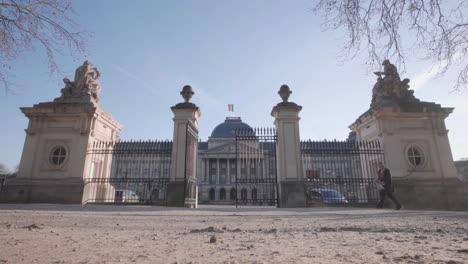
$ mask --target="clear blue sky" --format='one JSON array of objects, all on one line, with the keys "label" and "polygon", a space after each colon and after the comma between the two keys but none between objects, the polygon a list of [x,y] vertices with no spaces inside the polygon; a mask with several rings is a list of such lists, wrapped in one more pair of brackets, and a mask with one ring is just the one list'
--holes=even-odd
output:
[{"label": "clear blue sky", "polygon": [[[302,105],[300,129],[301,139],[345,139],[349,132],[348,126],[361,114],[368,109],[375,77],[364,64],[365,60],[360,55],[355,60],[342,62],[340,55],[343,36],[340,32],[323,30],[319,24],[323,21],[309,10],[315,1],[260,1],[137,1],[85,1],[75,2],[76,20],[91,33],[87,57],[72,57],[65,53],[57,59],[65,76],[72,78],[75,69],[87,59],[91,60],[102,74],[100,81],[102,88],[100,95],[103,107],[124,126],[121,139],[171,139],[173,130],[171,106],[183,100],[178,93],[184,84],[191,84],[195,92],[193,102],[201,107],[200,136],[205,141],[215,126],[228,117],[227,104],[235,104],[235,114],[253,127],[273,127],[273,119],[270,115],[272,107],[281,100],[276,93],[282,84],[288,84],[293,92],[290,100]],[[39,49],[24,55],[15,66],[15,81],[21,85],[16,88],[16,95],[0,95],[0,161],[12,168],[20,161],[28,121],[18,108],[52,100],[60,94],[62,76],[49,76],[45,55]],[[408,62],[406,71],[401,77],[412,79],[411,85],[416,89],[415,95],[422,100],[435,101],[445,106],[456,107],[455,112],[446,120],[454,159],[468,157],[468,92],[450,93],[453,84],[454,72],[435,80],[430,79],[430,64],[415,59]]]}]

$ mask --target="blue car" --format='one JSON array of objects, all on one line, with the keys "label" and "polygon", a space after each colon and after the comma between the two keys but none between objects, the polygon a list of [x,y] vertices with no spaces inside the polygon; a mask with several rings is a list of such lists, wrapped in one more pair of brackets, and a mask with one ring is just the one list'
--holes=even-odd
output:
[{"label": "blue car", "polygon": [[335,190],[331,189],[320,189],[316,188],[314,189],[310,189],[309,192],[310,197],[312,201],[316,202],[329,203],[348,203],[348,200],[339,192]]}]

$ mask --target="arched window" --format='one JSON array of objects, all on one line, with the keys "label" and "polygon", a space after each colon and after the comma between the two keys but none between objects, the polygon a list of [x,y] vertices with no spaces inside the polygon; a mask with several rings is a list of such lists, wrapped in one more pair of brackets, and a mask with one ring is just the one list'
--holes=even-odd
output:
[{"label": "arched window", "polygon": [[223,187],[220,191],[220,195],[219,199],[222,200],[226,200],[226,191]]},{"label": "arched window", "polygon": [[415,167],[421,167],[424,161],[424,157],[423,153],[419,148],[415,146],[412,146],[408,148],[407,153],[407,158],[411,165]]},{"label": "arched window", "polygon": [[244,187],[241,191],[241,200],[247,200],[247,191]]},{"label": "arched window", "polygon": [[252,200],[257,200],[257,191],[255,187],[253,190],[252,188],[251,194]]},{"label": "arched window", "polygon": [[234,189],[233,187],[230,191],[230,200],[235,200],[236,198],[236,193],[237,195],[236,190],[235,187]]},{"label": "arched window", "polygon": [[210,201],[214,201],[215,199],[215,191],[212,187],[212,189],[210,189],[209,194],[209,199]]},{"label": "arched window", "polygon": [[160,193],[159,189],[153,189],[150,195],[150,199],[151,201],[155,201],[160,199]]}]

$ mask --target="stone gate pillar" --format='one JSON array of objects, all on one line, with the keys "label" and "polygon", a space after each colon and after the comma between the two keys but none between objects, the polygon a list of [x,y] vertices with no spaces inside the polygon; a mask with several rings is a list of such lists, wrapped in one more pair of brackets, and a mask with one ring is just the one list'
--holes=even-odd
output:
[{"label": "stone gate pillar", "polygon": [[[395,66],[386,59],[382,64],[384,68],[383,72],[374,72],[378,76],[372,90],[373,94],[371,104],[368,110],[361,115],[357,119],[350,127],[356,134],[357,140],[376,141],[380,142],[385,154],[385,166],[390,169],[393,178],[392,182],[396,190],[396,195],[405,208],[412,209],[428,209],[445,210],[449,209],[464,210],[468,209],[468,198],[466,194],[468,186],[456,178],[457,174],[453,159],[448,136],[448,130],[445,125],[445,120],[455,108],[443,107],[439,104],[432,102],[420,101],[414,94],[414,90],[410,89],[410,79],[401,79]],[[360,161],[375,170],[364,173],[364,177],[373,178],[377,177],[377,161],[370,159]]]},{"label": "stone gate pillar", "polygon": [[279,203],[280,207],[306,207],[306,192],[303,180],[303,172],[300,148],[299,125],[299,113],[303,107],[292,102],[288,102],[288,98],[292,92],[287,85],[282,85],[278,93],[281,97],[283,102],[277,104],[272,110],[271,115],[276,118],[274,123],[277,131],[278,142],[277,143],[277,170],[279,185]]},{"label": "stone gate pillar", "polygon": [[29,124],[26,130],[26,136],[18,173],[16,179],[9,181],[0,195],[0,202],[15,203],[81,203],[84,192],[86,188],[84,180],[88,178],[99,177],[108,177],[108,169],[109,163],[96,157],[92,159],[87,153],[94,141],[115,141],[122,126],[101,107],[99,95],[101,87],[98,81],[101,73],[88,61],[86,61],[76,69],[74,81],[63,78],[65,87],[61,91],[61,96],[52,101],[36,104],[32,107],[22,107],[21,110],[29,120]]},{"label": "stone gate pillar", "polygon": [[198,192],[196,182],[196,170],[198,146],[198,119],[201,115],[199,107],[189,101],[194,93],[190,86],[186,85],[180,93],[186,102],[176,104],[171,109],[174,114],[174,128],[173,137],[172,158],[170,180],[167,191],[167,205],[177,207],[197,207],[196,197]]}]

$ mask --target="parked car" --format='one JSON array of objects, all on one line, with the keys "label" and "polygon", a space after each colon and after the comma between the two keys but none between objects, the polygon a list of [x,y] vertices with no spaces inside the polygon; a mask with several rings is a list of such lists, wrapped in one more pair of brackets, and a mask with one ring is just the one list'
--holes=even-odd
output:
[{"label": "parked car", "polygon": [[115,193],[115,202],[130,203],[138,203],[140,199],[139,198],[137,194],[134,191],[130,190],[116,190]]},{"label": "parked car", "polygon": [[309,190],[309,194],[312,201],[316,202],[331,203],[348,203],[348,200],[339,192],[335,190],[331,189],[323,189],[315,188]]}]

